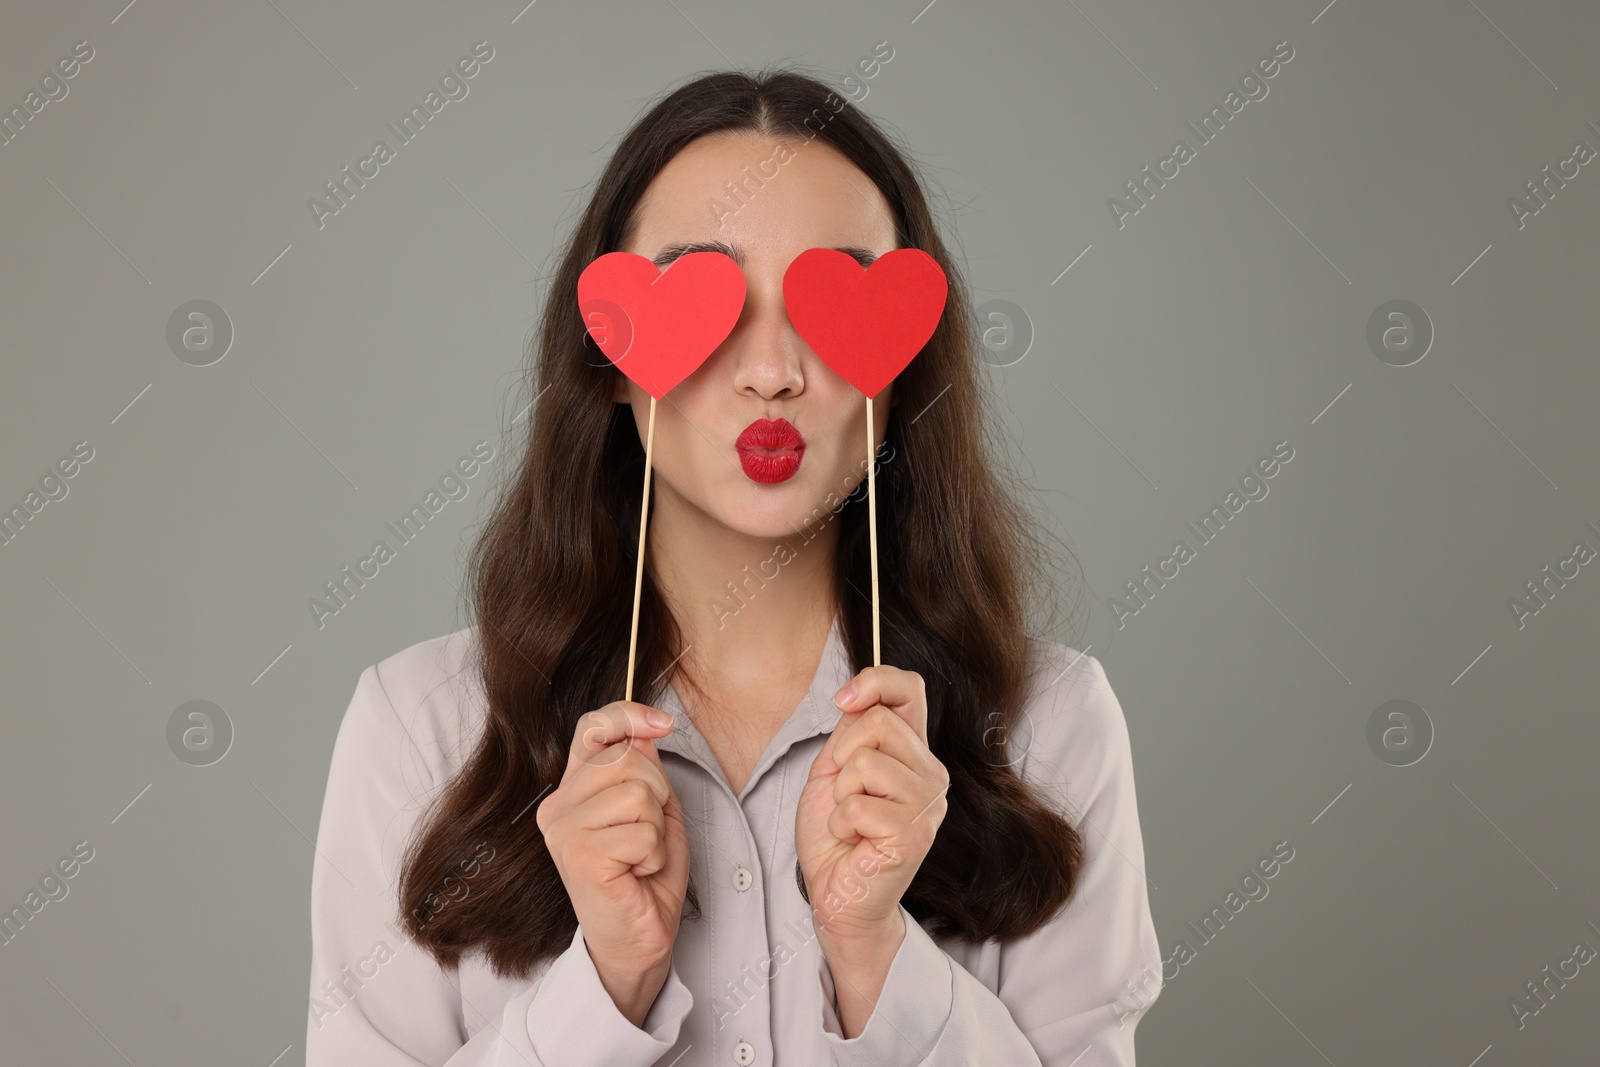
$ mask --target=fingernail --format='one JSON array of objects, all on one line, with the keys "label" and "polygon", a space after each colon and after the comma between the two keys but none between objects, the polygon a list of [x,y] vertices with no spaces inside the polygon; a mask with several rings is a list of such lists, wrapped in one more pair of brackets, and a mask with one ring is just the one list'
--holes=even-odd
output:
[{"label": "fingernail", "polygon": [[672,725],[674,720],[670,714],[654,709],[652,709],[646,712],[646,720],[652,725],[658,727],[668,727]]},{"label": "fingernail", "polygon": [[856,687],[854,682],[851,682],[837,694],[834,701],[837,706],[842,707],[851,702],[856,697]]}]

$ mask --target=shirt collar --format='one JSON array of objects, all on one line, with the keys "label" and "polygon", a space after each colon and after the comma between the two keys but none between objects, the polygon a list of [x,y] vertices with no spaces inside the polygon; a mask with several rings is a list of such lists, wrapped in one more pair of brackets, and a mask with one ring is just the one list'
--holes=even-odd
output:
[{"label": "shirt collar", "polygon": [[[844,643],[840,618],[835,614],[818,667],[806,695],[773,737],[752,771],[744,790],[747,794],[764,772],[792,746],[814,736],[831,732],[843,714],[833,702],[834,695],[855,673]],[[660,708],[674,715],[674,730],[655,742],[658,750],[674,753],[698,764],[715,776],[726,778],[714,754],[686,711],[675,687],[669,682],[660,702]]]}]

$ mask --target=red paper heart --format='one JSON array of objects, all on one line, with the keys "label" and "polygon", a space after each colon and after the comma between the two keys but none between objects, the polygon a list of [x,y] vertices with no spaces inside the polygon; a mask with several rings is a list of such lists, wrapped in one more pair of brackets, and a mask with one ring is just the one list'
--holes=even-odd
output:
[{"label": "red paper heart", "polygon": [[811,248],[798,255],[785,272],[783,290],[787,312],[797,331],[826,364],[869,397],[875,397],[904,369],[930,339],[940,319],[949,292],[946,276],[933,257],[920,249],[902,248],[880,255],[865,271],[855,258],[831,248]]},{"label": "red paper heart", "polygon": [[746,282],[738,265],[724,253],[709,251],[693,252],[678,257],[662,272],[645,256],[619,251],[598,256],[583,271],[576,286],[580,313],[589,335],[619,370],[658,400],[698,368],[732,331],[739,318],[746,295]]}]

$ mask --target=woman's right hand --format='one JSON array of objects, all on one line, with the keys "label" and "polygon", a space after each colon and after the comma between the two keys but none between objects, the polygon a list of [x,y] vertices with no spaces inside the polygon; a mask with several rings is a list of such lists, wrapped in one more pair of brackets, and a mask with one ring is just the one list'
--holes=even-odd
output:
[{"label": "woman's right hand", "polygon": [[683,809],[666,777],[653,741],[671,731],[671,722],[655,726],[646,715],[665,715],[638,702],[616,701],[579,718],[561,783],[537,806],[536,819],[574,908],[600,979],[623,1015],[640,1027],[668,975],[688,880],[689,852]]}]

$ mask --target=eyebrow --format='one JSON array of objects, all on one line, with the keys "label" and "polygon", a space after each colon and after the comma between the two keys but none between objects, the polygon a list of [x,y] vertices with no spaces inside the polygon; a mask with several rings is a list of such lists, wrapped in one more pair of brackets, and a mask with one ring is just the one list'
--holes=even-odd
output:
[{"label": "eyebrow", "polygon": [[[662,271],[680,256],[695,252],[710,251],[723,253],[731,258],[742,268],[745,264],[745,256],[741,248],[721,241],[705,241],[676,244],[666,247],[653,257],[652,262]],[[864,268],[870,267],[879,254],[859,246],[835,246],[834,249],[852,257]]]}]

